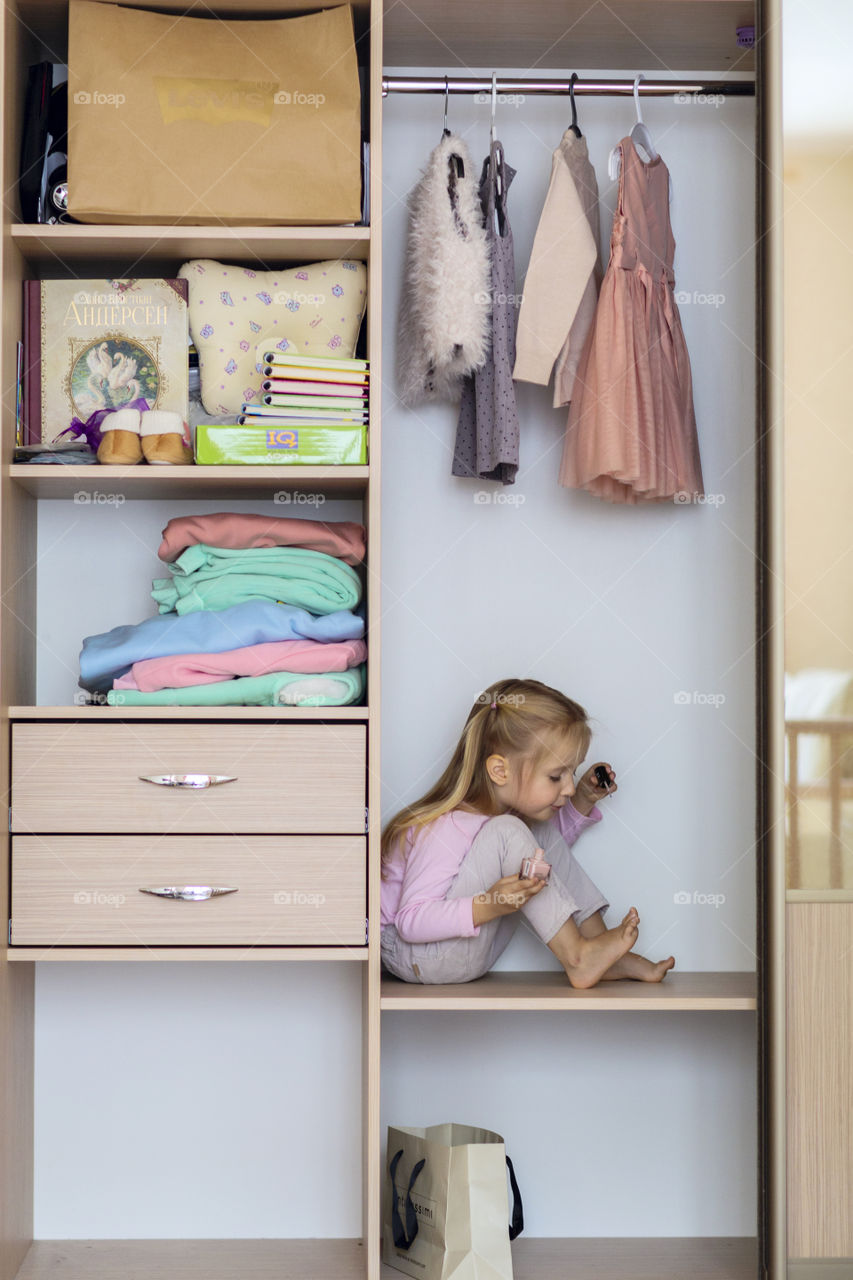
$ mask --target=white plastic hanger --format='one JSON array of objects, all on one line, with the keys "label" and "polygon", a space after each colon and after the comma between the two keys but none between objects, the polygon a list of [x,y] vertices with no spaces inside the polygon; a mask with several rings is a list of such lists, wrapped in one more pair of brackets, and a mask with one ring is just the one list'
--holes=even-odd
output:
[{"label": "white plastic hanger", "polygon": [[[492,72],[491,95],[490,136],[490,152],[497,140],[496,125],[497,87],[497,72]],[[500,171],[496,169],[495,178],[496,196],[499,203],[502,200],[503,196]]]},{"label": "white plastic hanger", "polygon": [[[630,136],[635,145],[639,144],[647,154],[651,162],[659,158],[648,129],[643,120],[639,91],[639,83],[645,79],[644,73],[640,73],[635,77],[633,90],[637,120],[631,131]],[[609,157],[608,170],[611,180],[618,178],[620,158],[620,150],[618,145],[612,149]]]},{"label": "white plastic hanger", "polygon": [[[451,132],[448,122],[449,82],[447,75],[445,74],[443,131],[442,136],[444,138],[451,137]],[[457,179],[464,176],[464,165],[460,156],[453,154],[450,159],[451,168],[454,175]]]},{"label": "white plastic hanger", "polygon": [[648,129],[643,120],[639,91],[639,84],[646,77],[640,72],[634,82],[633,90],[637,119],[630,136],[633,142],[642,146],[651,161],[656,161],[658,155]]},{"label": "white plastic hanger", "polygon": [[[644,73],[640,73],[635,77],[633,91],[637,120],[632,129],[630,136],[632,141],[642,147],[652,162],[658,159],[658,153],[655,147],[648,129],[643,120],[639,91],[639,83],[645,79]],[[619,174],[620,160],[620,149],[618,145],[611,150],[608,163],[608,172],[611,180],[616,180]],[[670,205],[673,200],[673,186],[671,172],[668,177],[668,193]]]}]

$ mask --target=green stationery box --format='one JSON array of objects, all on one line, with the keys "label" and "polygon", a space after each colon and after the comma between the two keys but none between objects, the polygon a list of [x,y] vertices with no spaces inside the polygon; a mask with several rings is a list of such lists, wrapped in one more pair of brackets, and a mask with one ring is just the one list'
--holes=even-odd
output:
[{"label": "green stationery box", "polygon": [[196,430],[195,455],[198,465],[365,465],[367,458],[367,436],[365,426],[330,426],[318,425],[291,427],[270,427],[199,424]]}]

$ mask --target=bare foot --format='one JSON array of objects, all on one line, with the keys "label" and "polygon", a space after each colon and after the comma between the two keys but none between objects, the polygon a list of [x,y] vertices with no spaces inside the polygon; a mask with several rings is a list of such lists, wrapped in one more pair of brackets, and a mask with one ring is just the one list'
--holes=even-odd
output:
[{"label": "bare foot", "polygon": [[649,967],[645,972],[638,976],[641,981],[656,983],[661,982],[668,971],[674,967],[675,963],[675,957],[671,956],[666,959],[655,963],[649,961]]},{"label": "bare foot", "polygon": [[616,961],[602,978],[606,980],[630,980],[654,983],[659,983],[664,977],[667,971],[675,965],[674,957],[670,956],[665,960],[655,963],[642,956],[629,952]]},{"label": "bare foot", "polygon": [[[561,961],[572,986],[579,989],[586,989],[595,985],[617,960],[630,951],[638,936],[639,914],[632,906],[619,926],[590,938],[582,938],[570,921],[561,929],[549,945]],[[570,924],[572,932],[564,933]]]}]

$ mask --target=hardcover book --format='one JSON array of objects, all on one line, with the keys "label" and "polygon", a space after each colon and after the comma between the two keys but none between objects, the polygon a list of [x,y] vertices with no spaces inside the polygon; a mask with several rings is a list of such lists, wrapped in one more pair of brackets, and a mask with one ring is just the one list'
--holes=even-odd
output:
[{"label": "hardcover book", "polygon": [[85,422],[94,412],[132,406],[173,410],[186,420],[188,409],[188,281],[175,279],[69,280],[24,281],[24,394],[25,444],[53,442],[75,419]]},{"label": "hardcover book", "polygon": [[368,416],[364,408],[355,409],[337,405],[329,407],[320,407],[309,405],[289,404],[288,398],[265,395],[262,404],[256,407],[260,414],[269,409],[284,416],[302,416],[320,421],[338,418],[357,421],[367,421]]},{"label": "hardcover book", "polygon": [[276,365],[264,364],[264,378],[270,380],[290,379],[308,381],[322,386],[348,384],[365,390],[369,384],[369,371],[320,369],[284,362]]},{"label": "hardcover book", "polygon": [[304,394],[280,393],[263,385],[266,393],[263,397],[263,404],[268,405],[294,407],[319,410],[327,412],[346,410],[356,411],[362,414],[366,413],[366,400],[362,397],[334,397]]},{"label": "hardcover book", "polygon": [[366,384],[362,385],[357,384],[351,385],[340,383],[270,378],[263,381],[261,387],[262,391],[272,393],[310,396],[327,400],[331,397],[357,398],[366,402],[367,396]]},{"label": "hardcover book", "polygon": [[264,363],[272,368],[283,366],[292,366],[306,369],[356,372],[363,373],[369,371],[369,363],[366,359],[352,358],[322,357],[304,356],[294,353],[272,350],[264,354]]}]

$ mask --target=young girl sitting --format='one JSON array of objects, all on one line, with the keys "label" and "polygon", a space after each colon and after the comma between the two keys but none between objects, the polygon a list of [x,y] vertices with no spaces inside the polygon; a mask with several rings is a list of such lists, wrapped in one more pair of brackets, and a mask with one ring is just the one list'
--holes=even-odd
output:
[{"label": "young girl sitting", "polygon": [[[571,699],[538,681],[509,679],[492,684],[470,711],[460,740],[444,773],[428,794],[399,812],[387,826],[382,836],[381,953],[384,967],[406,981],[432,984],[468,982],[487,973],[505,949],[523,913],[529,926],[559,959],[573,988],[590,988],[602,979],[633,979],[658,983],[675,963],[673,956],[655,964],[630,950],[638,937],[639,915],[633,906],[616,928],[606,929],[601,914],[609,905],[573,857],[570,847],[582,831],[602,818],[594,802],[616,791],[614,771],[605,765],[609,784],[599,785],[593,765],[575,785],[574,774],[588,753],[591,735],[585,711]],[[549,879],[519,876],[523,860],[539,852],[551,866]]]}]

